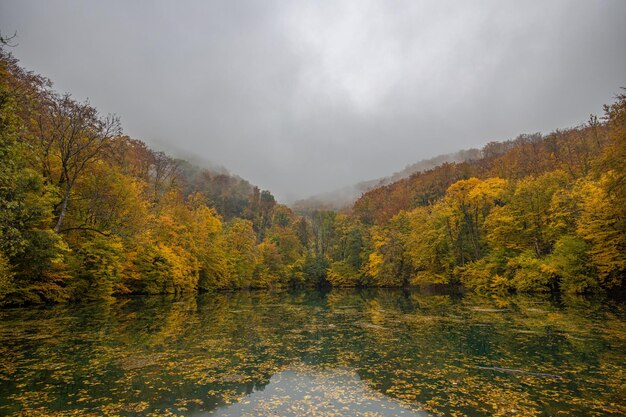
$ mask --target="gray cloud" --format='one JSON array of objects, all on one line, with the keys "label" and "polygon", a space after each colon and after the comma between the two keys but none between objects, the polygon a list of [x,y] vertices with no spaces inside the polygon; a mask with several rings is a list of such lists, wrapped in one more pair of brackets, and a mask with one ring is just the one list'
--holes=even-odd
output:
[{"label": "gray cloud", "polygon": [[573,126],[587,120],[589,113],[599,113],[626,82],[625,1],[414,1],[410,0],[256,1],[127,2],[0,0],[0,28],[4,34],[17,30],[19,46],[13,50],[24,66],[51,78],[59,89],[89,100],[102,111],[120,114],[126,132],[159,148],[217,163],[287,200],[337,188],[357,181],[388,175],[417,160],[530,132]]}]

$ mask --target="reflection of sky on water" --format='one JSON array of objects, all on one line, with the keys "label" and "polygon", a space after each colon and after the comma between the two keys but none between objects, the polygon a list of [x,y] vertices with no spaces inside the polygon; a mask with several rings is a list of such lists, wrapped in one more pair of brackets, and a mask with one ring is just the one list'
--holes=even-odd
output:
[{"label": "reflection of sky on water", "polygon": [[[210,411],[208,416],[223,417],[247,416],[252,417],[274,416],[295,417],[299,416],[374,417],[392,416],[425,417],[429,414],[392,399],[372,389],[360,379],[355,372],[345,369],[338,369],[319,371],[303,366],[288,369],[272,376],[267,386],[246,396],[239,402]],[[198,412],[197,416],[206,415]]]},{"label": "reflection of sky on water", "polygon": [[[70,416],[177,417],[183,416],[288,415],[293,405],[293,415],[338,415],[382,415],[421,415],[416,409],[434,415],[478,417],[516,415],[542,416],[565,415],[625,416],[626,407],[626,305],[620,301],[572,297],[559,299],[539,296],[480,297],[472,294],[411,292],[396,290],[336,290],[325,292],[311,291],[295,292],[248,292],[203,294],[197,297],[132,297],[105,304],[87,304],[44,308],[0,310],[0,415],[62,417]],[[402,410],[402,404],[413,406],[415,410]],[[391,413],[393,406],[406,413]]]}]

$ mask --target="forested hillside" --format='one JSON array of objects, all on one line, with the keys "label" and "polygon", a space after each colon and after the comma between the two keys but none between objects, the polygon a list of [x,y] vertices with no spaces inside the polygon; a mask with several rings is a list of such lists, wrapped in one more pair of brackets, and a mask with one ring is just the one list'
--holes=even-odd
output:
[{"label": "forested hillside", "polygon": [[456,163],[446,163],[365,193],[355,204],[351,214],[314,210],[306,219],[277,203],[269,191],[262,191],[241,178],[201,168],[150,149],[143,141],[125,136],[116,117],[100,115],[90,104],[56,93],[48,79],[24,70],[7,51],[0,55],[0,304],[19,304],[108,298],[126,293],[175,293],[234,288],[271,288],[301,285],[363,286],[403,286],[426,283],[459,283],[478,291],[549,291],[582,292],[613,290],[624,286],[626,255],[626,95],[621,93],[601,118],[591,117],[585,125],[545,135],[525,135],[511,141],[487,143],[476,158]]},{"label": "forested hillside", "polygon": [[623,286],[626,265],[626,96],[621,93],[615,103],[606,107],[603,119],[592,116],[585,125],[545,135],[523,135],[512,141],[488,143],[482,150],[482,158],[462,163],[446,164],[365,194],[354,205],[355,220],[369,227],[371,245],[363,267],[374,281],[391,283],[448,282],[458,281],[471,288],[486,291],[545,291],[557,289],[574,292],[592,291],[601,288],[609,289]]},{"label": "forested hillside", "polygon": [[106,298],[116,294],[135,293],[174,293],[221,288],[268,287],[291,284],[301,278],[293,267],[303,255],[307,231],[287,207],[279,205],[269,191],[262,191],[240,178],[203,169],[148,148],[142,141],[124,136],[117,117],[100,115],[90,104],[54,92],[50,80],[22,69],[10,53],[2,52],[0,62],[0,300],[12,304]]},{"label": "forested hillside", "polygon": [[624,287],[626,266],[626,96],[621,93],[612,105],[608,105],[602,118],[592,117],[583,125],[547,134],[520,135],[516,140],[489,143],[480,152],[480,157],[457,163],[447,163],[367,192],[354,205],[351,216],[322,211],[315,213],[312,220],[324,242],[320,248],[321,258],[327,267],[325,279],[335,286],[403,286],[425,284],[460,284],[479,292],[540,292],[557,291],[577,293],[616,290]]}]

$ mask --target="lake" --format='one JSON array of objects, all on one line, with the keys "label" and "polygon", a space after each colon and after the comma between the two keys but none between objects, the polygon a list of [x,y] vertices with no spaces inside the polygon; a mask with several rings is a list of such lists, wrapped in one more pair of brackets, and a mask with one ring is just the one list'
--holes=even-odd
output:
[{"label": "lake", "polygon": [[102,303],[41,308],[0,310],[0,415],[31,416],[115,415],[128,416],[487,416],[596,416],[626,415],[626,305],[615,300],[540,296],[481,297],[470,294],[371,289],[291,292],[243,292],[207,294],[191,297],[133,297]]}]

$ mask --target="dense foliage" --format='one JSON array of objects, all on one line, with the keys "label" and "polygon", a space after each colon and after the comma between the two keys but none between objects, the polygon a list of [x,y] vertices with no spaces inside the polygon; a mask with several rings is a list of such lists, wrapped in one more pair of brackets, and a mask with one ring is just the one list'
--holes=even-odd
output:
[{"label": "dense foliage", "polygon": [[546,291],[585,292],[623,287],[625,283],[626,261],[626,94],[620,94],[614,104],[606,106],[603,121],[593,116],[585,125],[543,136],[539,134],[521,136],[515,140],[502,143],[493,142],[482,148],[482,158],[461,163],[447,164],[364,194],[354,207],[355,220],[369,226],[370,246],[363,259],[362,279],[382,285],[459,282],[478,291]]},{"label": "dense foliage", "polygon": [[626,94],[620,94],[614,104],[606,106],[603,120],[592,115],[585,125],[548,134],[523,135],[512,141],[487,143],[477,158],[457,163],[447,163],[366,193],[355,203],[351,217],[319,212],[313,218],[314,229],[322,230],[318,235],[324,242],[319,253],[327,259],[326,279],[334,286],[403,286],[425,284],[460,284],[480,292],[540,292],[557,291],[578,293],[621,289],[626,282]]},{"label": "dense foliage", "polygon": [[234,288],[267,288],[298,285],[368,286],[401,286],[424,283],[460,283],[480,291],[551,291],[583,292],[623,287],[626,262],[626,94],[606,108],[604,120],[592,117],[586,125],[544,136],[537,134],[485,146],[476,159],[444,164],[366,193],[355,204],[351,215],[317,210],[304,219],[276,202],[272,194],[226,173],[207,170],[148,148],[142,141],[124,136],[117,117],[100,115],[90,104],[53,92],[50,81],[22,69],[9,53],[2,51],[0,58],[0,302],[16,304],[104,298],[127,293],[171,293]]},{"label": "dense foliage", "polygon": [[100,115],[88,102],[78,102],[70,96],[55,93],[49,80],[24,70],[10,54],[3,51],[0,59],[0,301],[13,304],[105,298],[124,293],[172,293],[229,288],[284,286],[303,281],[302,271],[310,226],[298,219],[287,207],[279,205],[269,191],[262,191],[243,180],[226,173],[203,169],[148,148],[143,142],[123,135],[117,117]]}]

